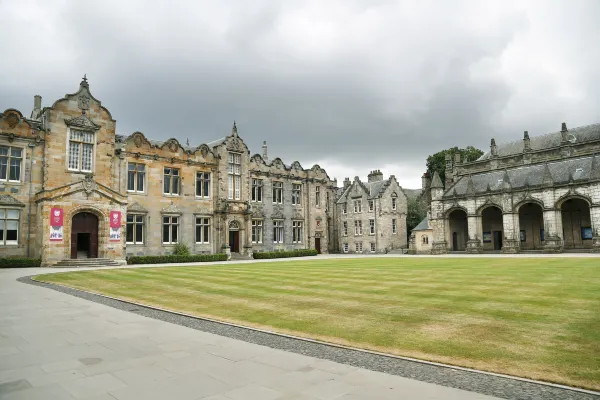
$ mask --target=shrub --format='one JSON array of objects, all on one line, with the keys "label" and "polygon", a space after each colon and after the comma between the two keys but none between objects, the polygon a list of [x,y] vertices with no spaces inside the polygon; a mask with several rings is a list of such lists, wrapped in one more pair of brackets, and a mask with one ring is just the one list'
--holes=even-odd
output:
[{"label": "shrub", "polygon": [[227,261],[227,254],[198,254],[196,255],[174,255],[152,256],[135,256],[127,258],[127,264],[146,264],[179,263],[205,262],[218,261]]},{"label": "shrub", "polygon": [[190,255],[190,251],[187,245],[183,243],[177,243],[174,248],[173,253],[173,255],[184,256],[188,256]]},{"label": "shrub", "polygon": [[35,267],[39,267],[41,263],[41,259],[25,258],[0,258],[0,268],[18,268]]},{"label": "shrub", "polygon": [[318,254],[316,249],[300,249],[298,250],[287,251],[265,252],[261,252],[253,253],[253,259],[264,259],[285,258],[296,257],[315,256]]}]

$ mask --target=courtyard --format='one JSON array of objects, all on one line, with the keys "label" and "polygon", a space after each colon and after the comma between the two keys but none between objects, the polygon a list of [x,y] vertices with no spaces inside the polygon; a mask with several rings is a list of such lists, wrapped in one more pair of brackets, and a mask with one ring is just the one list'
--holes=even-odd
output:
[{"label": "courtyard", "polygon": [[600,266],[597,258],[500,258],[363,257],[279,262],[81,271],[40,275],[36,279],[136,302],[203,317],[371,350],[596,390],[600,389],[600,289]]}]

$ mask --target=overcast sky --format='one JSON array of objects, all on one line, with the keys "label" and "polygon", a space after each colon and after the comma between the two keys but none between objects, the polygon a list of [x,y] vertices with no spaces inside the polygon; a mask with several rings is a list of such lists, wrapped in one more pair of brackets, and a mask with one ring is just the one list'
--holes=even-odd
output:
[{"label": "overcast sky", "polygon": [[366,176],[371,169],[380,169],[387,175],[394,173],[404,187],[418,188],[427,156],[446,147],[475,145],[487,152],[491,136],[499,142],[522,138],[524,129],[535,135],[559,130],[564,120],[569,128],[600,122],[600,0],[479,1],[301,0],[132,1],[56,1],[0,0],[0,109],[16,108],[29,115],[35,94],[42,94],[45,107],[65,94],[74,92],[86,72],[92,93],[113,113],[119,134],[127,135],[138,130],[155,140],[173,137],[196,146],[230,134],[234,119],[252,154],[261,152],[262,140],[268,141],[270,159],[279,156],[288,164],[297,159],[306,169],[317,162],[334,178]]}]

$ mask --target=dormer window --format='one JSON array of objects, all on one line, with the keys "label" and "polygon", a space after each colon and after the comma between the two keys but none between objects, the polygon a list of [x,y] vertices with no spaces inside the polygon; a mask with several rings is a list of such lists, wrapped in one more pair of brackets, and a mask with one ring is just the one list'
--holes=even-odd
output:
[{"label": "dormer window", "polygon": [[93,164],[94,142],[95,133],[75,130],[70,130],[69,133],[68,156],[68,169],[72,171],[88,172],[92,172]]}]

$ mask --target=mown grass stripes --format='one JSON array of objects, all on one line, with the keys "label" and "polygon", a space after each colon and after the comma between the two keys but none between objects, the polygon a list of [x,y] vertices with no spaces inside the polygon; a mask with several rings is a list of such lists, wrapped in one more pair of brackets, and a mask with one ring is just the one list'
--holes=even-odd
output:
[{"label": "mown grass stripes", "polygon": [[84,271],[44,275],[39,279],[124,299],[198,315],[344,344],[413,357],[596,389],[600,389],[600,265],[599,259],[471,258],[363,258],[359,259],[293,261],[249,264]]}]

